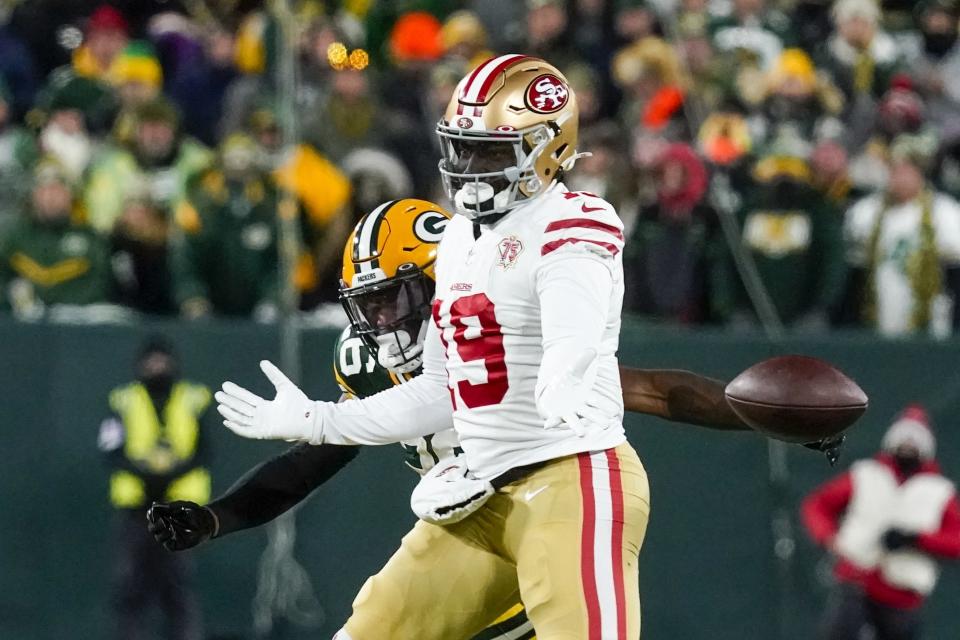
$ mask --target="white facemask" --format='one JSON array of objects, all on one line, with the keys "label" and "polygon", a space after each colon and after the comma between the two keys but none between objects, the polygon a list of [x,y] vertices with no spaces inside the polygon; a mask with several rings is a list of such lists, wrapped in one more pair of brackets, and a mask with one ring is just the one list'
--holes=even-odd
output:
[{"label": "white facemask", "polygon": [[420,334],[415,342],[407,331],[401,330],[377,336],[376,341],[378,345],[378,363],[383,367],[396,374],[412,373],[422,366],[423,339],[427,323],[422,323]]}]

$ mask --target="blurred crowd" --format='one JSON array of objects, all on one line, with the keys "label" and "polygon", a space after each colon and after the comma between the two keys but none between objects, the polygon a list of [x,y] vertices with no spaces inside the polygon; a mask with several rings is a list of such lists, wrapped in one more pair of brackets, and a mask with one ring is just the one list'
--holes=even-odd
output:
[{"label": "blurred crowd", "polygon": [[5,1],[0,13],[0,307],[24,319],[79,305],[111,305],[149,314],[252,317],[269,323],[293,290],[303,310],[336,300],[342,244],[358,217],[386,199],[415,196],[444,202],[436,165],[439,151],[432,131],[460,77],[493,54],[515,51],[543,57],[563,70],[579,101],[581,151],[591,152],[566,179],[569,188],[598,194],[615,204],[627,227],[625,311],[660,321],[755,330],[763,327],[815,332],[834,326],[866,327],[887,335],[949,336],[960,317],[954,310],[960,278],[960,0],[293,0],[270,3],[243,0],[86,2],[75,0]]}]

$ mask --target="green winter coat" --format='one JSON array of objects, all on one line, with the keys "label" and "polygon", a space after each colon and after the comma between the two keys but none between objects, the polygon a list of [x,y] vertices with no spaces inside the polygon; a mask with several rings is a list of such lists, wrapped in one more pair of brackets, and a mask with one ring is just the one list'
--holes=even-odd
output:
[{"label": "green winter coat", "polygon": [[186,200],[176,212],[177,231],[172,245],[171,266],[174,284],[174,297],[178,306],[189,300],[202,299],[209,301],[216,313],[224,315],[249,315],[260,302],[275,302],[278,294],[278,235],[277,212],[279,193],[268,176],[255,176],[242,183],[228,181],[220,170],[210,169],[191,181]]},{"label": "green winter coat", "polygon": [[[768,187],[758,185],[744,191],[747,198],[738,212],[743,248],[751,254],[763,283],[782,321],[787,325],[806,313],[827,311],[835,306],[842,292],[846,275],[843,244],[841,215],[810,187],[799,187],[787,194],[778,194]],[[736,313],[751,313],[752,305],[730,254],[725,251],[712,273],[712,307],[719,318],[727,318]]]},{"label": "green winter coat", "polygon": [[112,284],[108,247],[105,240],[88,227],[68,223],[63,225],[42,224],[31,217],[23,216],[0,239],[0,307],[6,310],[28,307],[38,302],[46,305],[67,304],[78,305],[108,302],[111,296]]}]

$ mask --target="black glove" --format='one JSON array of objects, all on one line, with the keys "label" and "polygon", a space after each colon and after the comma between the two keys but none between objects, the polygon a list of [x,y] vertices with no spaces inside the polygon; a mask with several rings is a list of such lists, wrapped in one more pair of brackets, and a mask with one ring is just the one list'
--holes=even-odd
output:
[{"label": "black glove", "polygon": [[845,438],[845,434],[839,434],[819,441],[805,444],[803,446],[810,449],[824,453],[828,460],[830,466],[834,466],[839,457]]},{"label": "black glove", "polygon": [[914,533],[910,533],[897,529],[889,529],[882,535],[882,544],[889,552],[908,547],[915,547],[918,541],[919,535]]},{"label": "black glove", "polygon": [[154,503],[147,512],[148,530],[169,551],[178,551],[193,547],[215,536],[218,528],[217,518],[209,508],[189,501],[176,501],[168,504]]}]

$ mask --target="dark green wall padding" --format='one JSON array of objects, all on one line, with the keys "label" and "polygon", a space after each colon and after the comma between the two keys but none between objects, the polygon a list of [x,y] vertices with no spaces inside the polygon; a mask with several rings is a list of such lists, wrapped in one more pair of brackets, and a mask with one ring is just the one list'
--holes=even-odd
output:
[{"label": "dark green wall padding", "polygon": [[[1,320],[0,325],[0,438],[4,452],[0,480],[0,638],[15,640],[110,639],[109,593],[111,512],[106,497],[107,472],[97,452],[96,437],[109,389],[131,378],[132,357],[140,340],[155,329],[165,331],[180,348],[185,376],[215,387],[226,378],[266,394],[269,386],[256,365],[261,358],[277,358],[279,343],[277,329],[246,323],[177,324],[163,323],[128,327],[31,325]],[[630,415],[627,430],[651,477],[652,516],[640,566],[645,640],[799,640],[812,638],[827,592],[828,565],[799,528],[795,509],[804,494],[833,473],[821,456],[795,446],[788,449],[789,481],[784,487],[770,484],[767,442],[755,435],[714,432]],[[882,342],[861,334],[790,340],[775,346],[759,338],[664,329],[626,322],[621,339],[621,361],[634,366],[684,368],[727,379],[755,361],[780,353],[802,353],[828,358],[858,380],[871,398],[871,408],[852,433],[840,466],[872,453],[892,415],[908,401],[926,402],[936,421],[941,459],[948,474],[960,478],[960,342]],[[415,520],[407,503],[415,478],[403,465],[399,448],[368,448],[338,477],[319,490],[298,514],[297,555],[311,576],[326,619],[320,629],[304,630],[289,624],[273,637],[329,639],[349,613],[351,600],[365,578],[383,563]],[[198,583],[210,637],[253,638],[251,606],[265,533],[251,530],[216,541],[197,551]],[[283,444],[247,441],[219,428],[213,436],[215,492],[223,491],[250,466],[284,448]],[[303,335],[301,354],[304,386],[310,397],[335,399],[337,393],[329,365],[335,330],[310,330]],[[928,638],[952,637],[960,591],[960,573],[949,567],[928,606]],[[774,544],[773,513],[786,507],[797,545]]]}]

